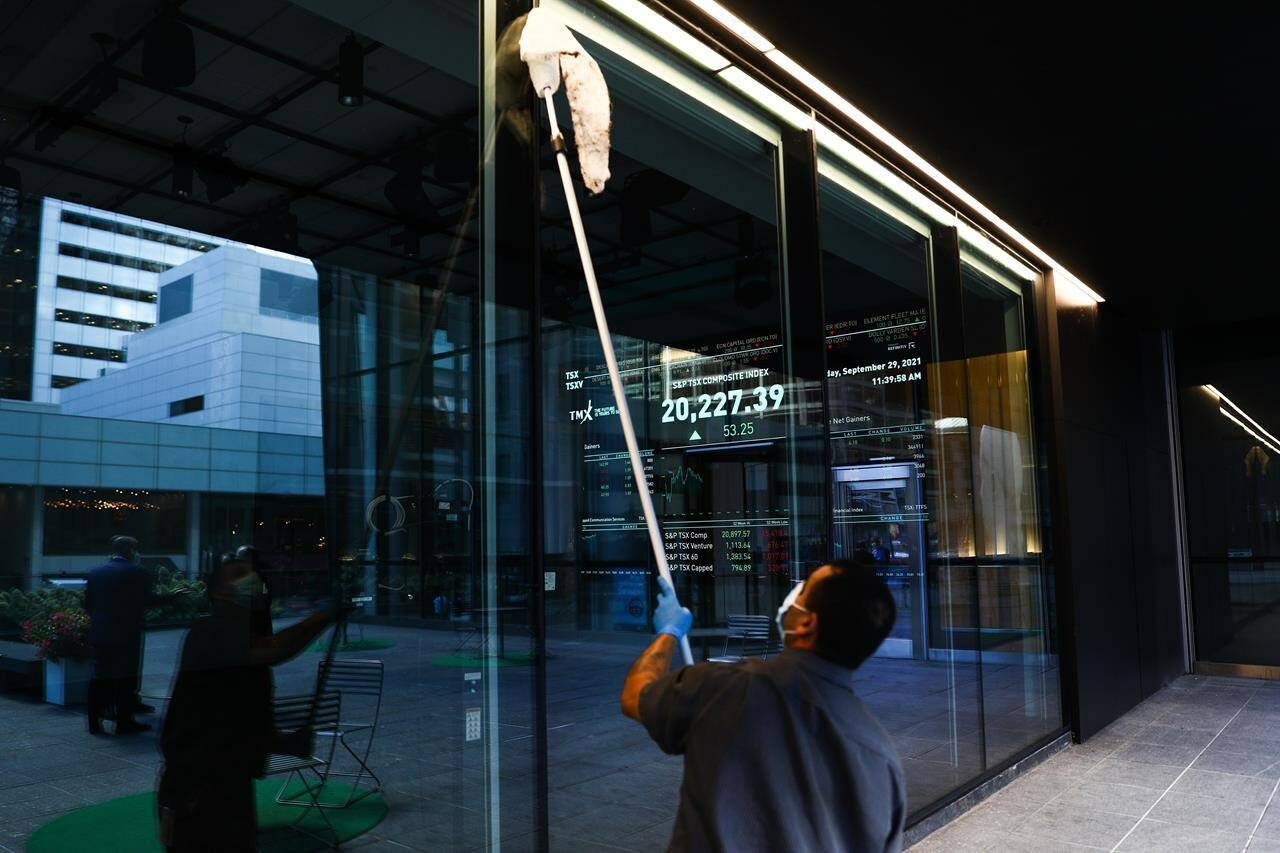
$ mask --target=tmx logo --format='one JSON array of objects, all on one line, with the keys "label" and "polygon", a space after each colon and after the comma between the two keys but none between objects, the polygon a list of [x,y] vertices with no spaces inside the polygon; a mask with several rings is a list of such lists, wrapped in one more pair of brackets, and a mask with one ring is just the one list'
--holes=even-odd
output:
[{"label": "tmx logo", "polygon": [[597,408],[593,407],[591,400],[588,400],[584,409],[570,410],[569,414],[571,423],[584,423],[588,421],[592,421],[597,417],[601,417],[619,414],[616,405],[612,406]]}]

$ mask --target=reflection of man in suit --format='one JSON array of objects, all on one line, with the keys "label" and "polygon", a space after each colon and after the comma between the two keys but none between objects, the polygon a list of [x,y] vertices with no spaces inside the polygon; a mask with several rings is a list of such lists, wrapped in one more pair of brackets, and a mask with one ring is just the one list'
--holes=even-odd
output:
[{"label": "reflection of man in suit", "polygon": [[134,712],[151,709],[139,705],[137,693],[139,678],[146,607],[173,598],[153,594],[151,577],[139,564],[140,557],[137,540],[129,536],[114,536],[111,541],[112,555],[108,561],[90,572],[85,591],[85,605],[90,618],[89,637],[94,665],[89,691],[89,731],[95,734],[103,733],[101,721],[114,707],[115,734],[128,734],[148,730],[151,726],[134,721]]}]

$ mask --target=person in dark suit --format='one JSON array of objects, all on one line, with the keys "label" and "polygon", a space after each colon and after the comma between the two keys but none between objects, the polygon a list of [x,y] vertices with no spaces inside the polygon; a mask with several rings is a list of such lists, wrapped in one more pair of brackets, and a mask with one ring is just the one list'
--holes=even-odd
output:
[{"label": "person in dark suit", "polygon": [[148,707],[140,705],[137,693],[140,669],[146,607],[172,599],[172,595],[154,594],[152,579],[140,564],[138,541],[130,536],[118,535],[111,539],[112,556],[106,563],[91,570],[85,589],[85,606],[90,618],[89,638],[93,662],[88,701],[89,732],[103,735],[102,720],[113,715],[116,735],[130,734],[149,730],[150,726],[136,721],[133,714]]}]

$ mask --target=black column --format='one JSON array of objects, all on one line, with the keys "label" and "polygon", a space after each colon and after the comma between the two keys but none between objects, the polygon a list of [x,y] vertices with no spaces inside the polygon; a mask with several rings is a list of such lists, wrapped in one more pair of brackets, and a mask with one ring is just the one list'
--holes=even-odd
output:
[{"label": "black column", "polygon": [[793,556],[803,569],[813,569],[828,559],[831,491],[829,458],[826,439],[828,411],[826,388],[825,314],[822,282],[816,142],[813,132],[787,128],[782,135],[781,157],[783,264],[782,298],[787,372],[793,389],[790,428],[792,443],[788,489],[796,517],[792,518]]}]

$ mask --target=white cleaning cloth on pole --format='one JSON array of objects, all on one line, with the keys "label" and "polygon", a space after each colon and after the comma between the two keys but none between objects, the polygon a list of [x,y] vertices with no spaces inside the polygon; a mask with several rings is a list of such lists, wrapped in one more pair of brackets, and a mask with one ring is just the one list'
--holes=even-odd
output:
[{"label": "white cleaning cloth on pole", "polygon": [[554,14],[542,8],[535,8],[528,13],[520,39],[520,58],[528,64],[536,93],[540,99],[548,88],[554,94],[563,78],[575,135],[574,140],[584,185],[593,194],[601,193],[610,176],[609,161],[611,116],[608,90],[601,70],[568,29]]}]

